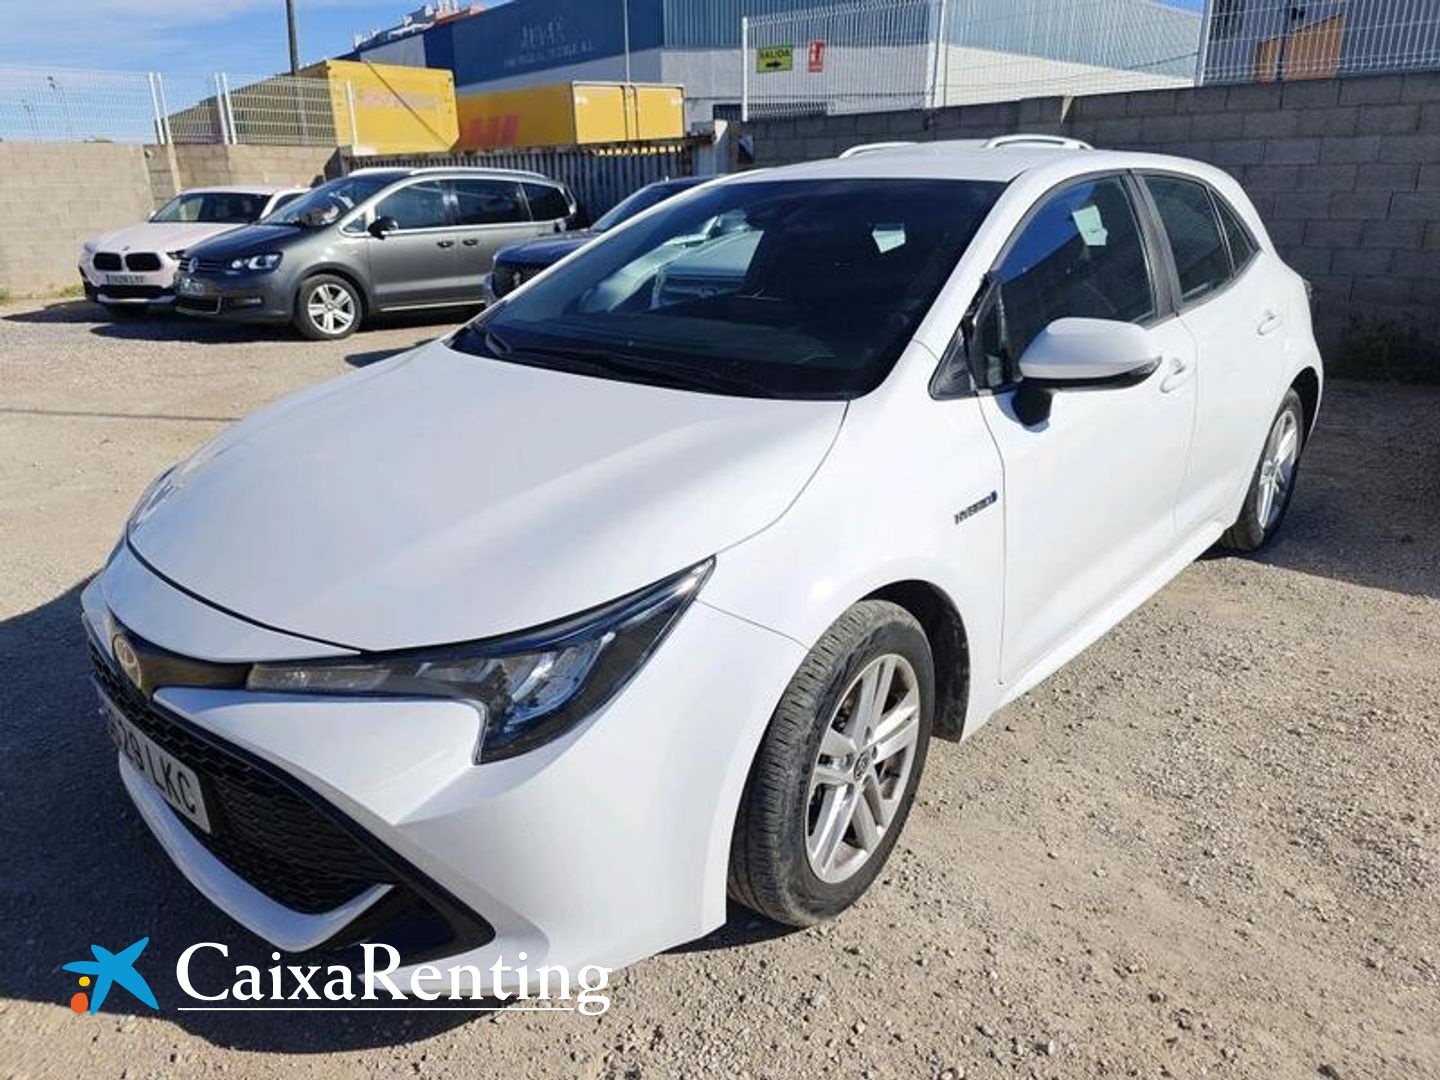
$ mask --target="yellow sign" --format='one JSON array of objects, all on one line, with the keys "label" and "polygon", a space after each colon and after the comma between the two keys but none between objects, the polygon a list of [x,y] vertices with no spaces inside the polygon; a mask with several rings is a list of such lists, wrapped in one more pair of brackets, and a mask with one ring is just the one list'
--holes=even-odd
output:
[{"label": "yellow sign", "polygon": [[793,59],[794,47],[790,45],[763,47],[757,49],[756,72],[763,73],[789,72],[793,70]]}]

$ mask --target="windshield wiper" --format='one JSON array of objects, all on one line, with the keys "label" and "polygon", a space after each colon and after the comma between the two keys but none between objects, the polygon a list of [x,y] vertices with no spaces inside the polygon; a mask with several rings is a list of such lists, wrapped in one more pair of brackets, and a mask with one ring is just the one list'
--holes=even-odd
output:
[{"label": "windshield wiper", "polygon": [[530,359],[549,367],[559,367],[576,373],[620,377],[672,388],[708,391],[739,396],[773,398],[778,395],[769,386],[743,376],[681,364],[668,364],[606,345],[523,346],[513,347],[493,331],[487,330],[482,334],[485,346],[495,357],[523,363]]}]

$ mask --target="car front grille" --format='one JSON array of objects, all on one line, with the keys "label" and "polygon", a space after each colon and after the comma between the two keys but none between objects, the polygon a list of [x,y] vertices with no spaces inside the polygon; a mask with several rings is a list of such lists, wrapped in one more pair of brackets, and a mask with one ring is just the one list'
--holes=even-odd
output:
[{"label": "car front grille", "polygon": [[151,252],[138,252],[125,255],[125,263],[128,270],[141,272],[148,272],[160,270],[162,263],[158,254]]},{"label": "car front grille", "polygon": [[107,658],[91,643],[91,660],[98,685],[132,723],[173,756],[199,774],[205,787],[212,832],[206,833],[179,815],[175,815],[214,856],[261,892],[287,907],[307,914],[328,911],[358,896],[377,883],[394,883],[398,878],[372,851],[309,798],[226,747],[221,740],[200,734],[195,728],[144,697],[112,667]]},{"label": "car front grille", "polygon": [[206,260],[195,257],[189,257],[182,265],[185,272],[192,274],[202,273],[207,274],[220,273],[228,269],[228,263],[223,260]]},{"label": "car front grille", "polygon": [[122,262],[121,257],[118,253],[101,251],[94,254],[93,263],[95,269],[103,271],[118,271],[122,269]]},{"label": "car front grille", "polygon": [[158,299],[169,294],[169,290],[162,286],[154,285],[120,285],[104,284],[98,290],[104,297],[115,299]]}]

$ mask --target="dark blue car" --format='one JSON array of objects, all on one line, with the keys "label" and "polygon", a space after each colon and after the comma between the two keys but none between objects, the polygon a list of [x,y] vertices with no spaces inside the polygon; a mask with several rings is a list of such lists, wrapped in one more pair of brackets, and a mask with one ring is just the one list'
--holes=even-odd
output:
[{"label": "dark blue car", "polygon": [[506,246],[496,252],[488,285],[492,299],[498,300],[527,280],[589,242],[599,235],[658,203],[711,178],[707,177],[688,177],[656,182],[642,187],[601,216],[589,229],[555,234]]}]

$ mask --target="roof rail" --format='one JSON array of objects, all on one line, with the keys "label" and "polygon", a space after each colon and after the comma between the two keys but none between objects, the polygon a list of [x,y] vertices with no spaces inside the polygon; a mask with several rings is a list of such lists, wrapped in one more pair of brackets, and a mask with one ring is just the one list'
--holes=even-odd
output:
[{"label": "roof rail", "polygon": [[913,141],[889,141],[854,145],[838,154],[839,159],[845,159],[869,153],[906,147],[914,145]]},{"label": "roof rail", "polygon": [[1039,145],[1072,150],[1094,150],[1093,146],[1081,140],[1055,135],[1018,133],[990,138],[983,143],[983,148],[990,149],[1014,145]]}]

